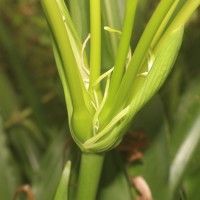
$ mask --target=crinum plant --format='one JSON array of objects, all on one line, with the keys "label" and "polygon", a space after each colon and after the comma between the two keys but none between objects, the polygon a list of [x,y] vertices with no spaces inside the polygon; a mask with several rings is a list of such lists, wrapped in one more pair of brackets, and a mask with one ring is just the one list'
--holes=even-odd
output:
[{"label": "crinum plant", "polygon": [[[189,0],[185,1],[175,0],[164,0],[160,2],[150,19],[135,49],[131,53],[130,42],[135,19],[135,15],[138,2],[137,0],[125,0],[119,3],[125,4],[124,18],[122,30],[117,30],[116,28],[104,23],[102,16],[105,11],[103,8],[109,8],[109,1],[93,0],[89,0],[90,18],[90,30],[86,39],[82,42],[75,28],[64,0],[40,0],[44,10],[51,34],[54,53],[58,70],[64,90],[67,107],[70,131],[74,140],[82,152],[81,162],[77,195],[76,200],[95,200],[104,159],[106,152],[114,148],[119,144],[126,132],[132,119],[135,115],[150,99],[159,89],[172,69],[182,43],[184,27],[189,18],[195,10],[200,5],[200,0]],[[105,31],[120,42],[114,44],[113,40],[107,41],[112,48],[114,57],[113,67],[111,66],[105,71],[102,70],[102,56],[103,52],[102,43],[102,33]],[[56,195],[56,199],[67,199],[67,186],[69,175],[69,168],[70,164],[68,162],[66,170]],[[86,52],[86,48],[89,44],[89,51]],[[84,4],[84,1],[80,2],[80,4]]]}]

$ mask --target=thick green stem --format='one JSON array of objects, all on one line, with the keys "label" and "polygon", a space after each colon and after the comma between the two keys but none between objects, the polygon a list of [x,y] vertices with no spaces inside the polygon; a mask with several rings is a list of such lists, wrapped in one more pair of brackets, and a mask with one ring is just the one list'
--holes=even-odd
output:
[{"label": "thick green stem", "polygon": [[[82,79],[73,49],[73,46],[70,39],[69,34],[66,27],[65,21],[67,20],[64,12],[64,4],[63,0],[41,0],[41,4],[45,13],[47,20],[52,36],[56,54],[55,53],[56,57],[59,57],[59,64],[61,64],[59,72],[61,76],[64,81],[63,84],[64,88],[67,88],[67,92],[69,91],[73,111],[70,117],[71,128],[75,134],[77,140],[82,142],[89,138],[92,131],[92,120],[90,110],[93,111],[92,104],[90,104],[90,100]],[[84,135],[83,133],[87,133],[89,135]],[[88,100],[86,104],[85,100]]]},{"label": "thick green stem", "polygon": [[69,87],[70,94],[73,102],[74,109],[79,110],[85,110],[85,104],[84,100],[83,93],[84,88],[82,86],[80,73],[78,69],[77,63],[75,59],[75,56],[73,52],[69,37],[63,20],[63,17],[59,8],[58,4],[56,0],[41,0],[41,4],[45,13],[53,38],[55,41],[60,55],[66,76]]},{"label": "thick green stem", "polygon": [[86,153],[82,153],[81,162],[81,164],[79,176],[78,191],[76,200],[96,200],[96,196],[98,188],[100,178],[105,154]]}]

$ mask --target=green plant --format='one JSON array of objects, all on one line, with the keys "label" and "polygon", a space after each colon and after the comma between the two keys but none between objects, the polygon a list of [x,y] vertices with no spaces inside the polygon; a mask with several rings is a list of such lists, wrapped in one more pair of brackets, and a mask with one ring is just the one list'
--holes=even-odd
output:
[{"label": "green plant", "polygon": [[[95,199],[105,154],[108,151],[118,145],[123,137],[132,118],[149,100],[161,86],[169,73],[175,61],[181,45],[184,26],[188,19],[199,5],[200,1],[187,1],[180,5],[181,1],[162,1],[158,6],[145,29],[131,58],[127,56],[130,49],[130,42],[137,4],[137,1],[127,0],[122,31],[120,35],[119,45],[115,51],[117,52],[113,62],[114,67],[102,74],[101,65],[101,40],[102,36],[101,9],[101,1],[90,0],[89,4],[90,10],[90,38],[89,65],[79,37],[70,18],[68,10],[62,0],[52,1],[42,0],[41,2],[50,28],[56,60],[59,72],[64,89],[68,111],[69,124],[71,133],[74,140],[82,151],[81,165],[80,170],[77,196],[76,200]],[[121,32],[110,27],[105,28],[110,32]],[[103,88],[103,79],[107,80]]]},{"label": "green plant", "polygon": [[[70,133],[78,148],[67,140],[68,133],[62,112],[57,121],[56,111],[62,97],[53,77],[49,83],[53,90],[53,97],[50,91],[50,100],[56,96],[55,104],[43,103],[39,100],[41,89],[35,88],[29,72],[22,67],[30,64],[20,59],[20,52],[15,52],[14,41],[5,22],[21,25],[26,31],[23,18],[13,14],[11,19],[6,13],[12,13],[12,8],[2,4],[9,12],[1,11],[5,14],[0,19],[0,33],[1,45],[8,56],[12,68],[7,74],[5,69],[1,69],[0,78],[0,94],[6,98],[0,98],[0,116],[2,120],[0,124],[0,187],[4,188],[0,194],[0,199],[12,199],[15,190],[15,199],[24,199],[20,195],[21,191],[26,193],[29,200],[37,199],[48,200],[53,199],[57,200],[72,199],[82,200],[133,199],[141,198],[154,199],[198,199],[197,190],[199,183],[199,146],[199,90],[198,61],[190,54],[188,46],[192,40],[188,35],[193,37],[193,45],[199,43],[199,29],[194,27],[186,28],[186,24],[199,5],[200,0],[174,0],[160,1],[155,10],[149,8],[152,2],[132,0],[123,1],[119,0],[67,0],[41,0],[42,7],[45,13],[51,35],[56,63],[63,88],[67,107],[69,127]],[[184,45],[176,66],[170,74],[180,49],[183,38],[184,28],[189,39],[184,41]],[[44,19],[37,13],[34,17],[32,23],[36,23],[36,27],[43,27]],[[146,14],[152,15],[144,30],[140,31],[142,21]],[[48,36],[38,39],[46,48],[43,52],[49,48]],[[61,177],[63,149],[67,155],[63,160],[69,160],[65,166]],[[22,92],[21,99],[15,93],[19,90],[14,83],[18,83]],[[145,131],[146,139],[141,131],[134,133],[128,130],[136,130],[141,128]],[[24,182],[28,182],[32,186],[32,190],[26,185],[15,189]],[[38,60],[46,64],[45,57],[38,54]],[[124,154],[129,156],[129,163],[125,162]],[[58,128],[61,124],[65,127],[63,131]],[[193,19],[198,24],[199,18],[196,11],[197,19]],[[145,147],[143,160],[141,151]],[[169,80],[162,86],[169,74]],[[198,44],[194,52],[199,52]],[[155,95],[162,85],[159,95]],[[33,59],[36,67],[39,62]],[[178,66],[190,66],[185,69]],[[7,19],[17,20],[12,23]],[[24,105],[29,104],[24,110]],[[39,85],[41,81],[36,81]]]}]

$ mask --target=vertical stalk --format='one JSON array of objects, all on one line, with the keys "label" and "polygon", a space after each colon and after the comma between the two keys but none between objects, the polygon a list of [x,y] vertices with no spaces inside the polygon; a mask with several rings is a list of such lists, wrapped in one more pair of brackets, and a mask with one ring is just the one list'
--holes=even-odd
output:
[{"label": "vertical stalk", "polygon": [[[140,68],[143,61],[148,51],[150,45],[163,20],[171,7],[173,4],[174,0],[167,0],[165,1],[161,1],[150,20],[145,29],[144,33],[143,33],[139,42],[132,57],[132,58],[127,70],[120,83],[120,86],[115,97],[113,101],[114,102],[111,106],[107,104],[108,105],[103,107],[105,107],[105,112],[102,112],[100,116],[100,125],[108,123],[108,120],[114,115],[123,107],[126,102],[127,97],[129,93],[133,82],[137,73]],[[115,112],[110,112],[115,106]]]},{"label": "vertical stalk", "polygon": [[[120,30],[122,29],[123,21],[123,17],[119,14],[121,10],[124,10],[122,6],[123,5],[119,5],[119,0],[102,0],[102,10],[103,10],[102,14],[102,18],[104,22],[105,25],[115,29]],[[117,52],[119,41],[118,36],[117,38],[115,34],[110,34],[108,33],[106,37],[106,42],[108,42],[108,49],[112,58],[113,62],[115,60],[117,53]],[[121,0],[120,2],[122,2]]]},{"label": "vertical stalk", "polygon": [[189,0],[191,1],[187,1],[183,6],[177,15],[174,19],[169,28],[168,27],[168,31],[172,31],[175,28],[181,24],[186,24],[186,23],[191,16],[194,12],[200,5],[200,0]]},{"label": "vertical stalk", "polygon": [[127,56],[130,46],[130,42],[135,16],[136,9],[138,0],[131,1],[133,0],[127,0],[126,2],[126,6],[124,22],[121,39],[120,40],[119,47],[117,52],[115,64],[113,74],[112,76],[109,90],[108,95],[105,106],[103,107],[107,108],[102,110],[104,111],[100,114],[106,116],[105,112],[109,110],[109,109],[112,105],[115,98],[121,82],[123,78],[125,70],[125,65],[127,60]]},{"label": "vertical stalk", "polygon": [[79,175],[79,179],[77,196],[76,200],[96,200],[96,196],[98,188],[100,178],[103,164],[104,160],[105,154],[86,153],[82,153],[81,161],[81,165]]},{"label": "vertical stalk", "polygon": [[74,108],[74,109],[81,110],[85,110],[85,104],[83,95],[84,89],[81,82],[82,81],[75,58],[70,41],[65,25],[63,21],[63,17],[60,11],[56,0],[41,0],[41,4],[45,13],[54,41],[55,40],[61,59],[62,63],[64,67],[64,71],[66,76],[69,87],[70,93],[72,100]]},{"label": "vertical stalk", "polygon": [[172,6],[171,7],[163,20],[163,21],[160,26],[151,43],[151,49],[153,49],[156,45],[160,38],[167,25],[167,23],[168,23],[176,8],[179,2],[179,0],[175,0]]},{"label": "vertical stalk", "polygon": [[109,95],[108,93],[108,98],[111,97],[113,101],[113,97],[116,94],[119,87],[125,71],[125,65],[127,60],[127,56],[130,46],[130,41],[132,33],[133,26],[134,22],[136,9],[138,0],[131,1],[133,0],[127,0],[126,7],[124,24],[122,32],[121,40],[120,41],[118,50],[116,58],[115,65],[111,81],[110,86]]},{"label": "vertical stalk", "polygon": [[86,104],[85,100],[88,94],[85,87],[78,67],[78,63],[76,61],[75,55],[73,51],[71,41],[64,22],[66,20],[61,8],[59,5],[64,1],[58,0],[41,0],[41,4],[45,13],[47,20],[53,39],[53,43],[55,46],[57,58],[59,55],[59,61],[62,65],[61,64],[60,72],[61,76],[65,77],[66,82],[63,88],[68,88],[72,104],[73,110],[70,123],[73,131],[76,135],[77,140],[84,141],[91,135],[84,135],[83,132],[89,134],[92,132],[92,121],[90,113],[88,109],[90,105],[90,101]]},{"label": "vertical stalk", "polygon": [[[91,37],[90,42],[91,42],[90,49],[90,84],[89,88],[90,90],[93,89],[94,85],[95,82],[100,75],[101,71],[101,0],[90,0],[90,33]],[[98,84],[95,88],[98,94],[99,92],[100,94],[100,87]]]}]

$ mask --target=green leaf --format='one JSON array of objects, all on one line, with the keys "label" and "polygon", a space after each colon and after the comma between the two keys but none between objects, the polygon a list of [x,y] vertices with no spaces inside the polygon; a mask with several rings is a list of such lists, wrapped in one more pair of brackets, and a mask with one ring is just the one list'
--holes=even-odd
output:
[{"label": "green leaf", "polygon": [[[133,83],[134,88],[130,99],[117,99],[113,104],[113,109],[111,113],[107,116],[108,123],[95,135],[83,144],[83,149],[88,150],[103,151],[107,149],[112,148],[119,143],[123,136],[127,128],[127,126],[131,121],[134,116],[150,99],[160,88],[170,72],[173,66],[179,51],[182,42],[183,32],[183,27],[182,25],[168,34],[162,39],[159,45],[155,55],[155,60],[152,67],[145,78],[138,75]],[[126,105],[125,100],[128,101]],[[121,106],[127,106],[124,108]]]},{"label": "green leaf", "polygon": [[49,200],[53,200],[56,192],[56,189],[58,185],[62,172],[62,167],[63,161],[64,155],[63,157],[64,149],[64,143],[66,139],[60,132],[58,136],[58,131],[55,132],[57,132],[56,137],[52,138],[52,141],[50,142],[41,162],[40,170],[36,173],[34,175],[33,180],[32,178],[33,191],[36,197],[36,199]]},{"label": "green leaf", "polygon": [[176,191],[181,184],[183,179],[185,178],[188,173],[192,170],[191,165],[193,162],[192,158],[195,158],[199,152],[200,132],[200,103],[199,99],[200,93],[200,80],[198,76],[196,79],[191,82],[181,99],[181,103],[176,113],[176,117],[175,117],[171,140],[172,158],[172,164],[170,172],[170,186],[172,191]]},{"label": "green leaf", "polygon": [[170,33],[166,35],[162,39],[158,45],[154,56],[155,60],[153,62],[152,67],[148,73],[146,78],[143,79],[145,80],[139,80],[143,78],[142,77],[138,77],[133,84],[135,87],[134,89],[130,107],[130,113],[133,112],[137,112],[160,88],[169,74],[174,64],[181,46],[182,42],[184,27],[181,25],[174,30]]},{"label": "green leaf", "polygon": [[21,126],[19,127],[15,127],[15,129],[11,129],[9,132],[9,139],[16,156],[18,157],[18,161],[20,162],[20,167],[24,174],[28,180],[31,180],[34,175],[34,172],[36,172],[39,170],[40,164],[41,155],[40,152],[41,148],[40,147],[35,141],[34,135],[28,130]]},{"label": "green leaf", "polygon": [[144,163],[143,171],[142,175],[143,175],[151,190],[153,198],[156,200],[162,199],[165,200],[169,200],[171,199],[169,191],[168,183],[169,167],[170,163],[169,144],[168,138],[169,136],[169,131],[167,126],[164,122],[155,140],[151,144],[147,151],[145,151],[144,155],[144,159],[143,163]]},{"label": "green leaf", "polygon": [[[102,18],[103,24],[104,26],[108,26],[111,28],[119,30],[122,30],[122,26],[123,22],[125,7],[125,3],[121,1],[117,0],[103,0],[102,3]],[[112,58],[113,62],[114,62],[117,53],[118,45],[119,42],[118,35],[103,31],[105,32],[104,36],[105,35],[106,46],[108,49],[108,51]]]},{"label": "green leaf", "polygon": [[143,131],[148,142],[148,146],[142,151],[145,157],[138,162],[134,162],[128,170],[131,176],[142,176],[148,185],[152,193],[153,199],[158,200],[163,199],[170,200],[170,194],[168,191],[168,180],[170,160],[169,137],[169,125],[165,115],[165,111],[160,97],[157,95],[146,104],[143,109],[139,111],[139,112],[134,118],[131,126],[131,130],[136,130]]},{"label": "green leaf", "polygon": [[0,195],[0,199],[12,200],[16,189],[21,183],[21,178],[19,173],[18,168],[15,162],[14,162],[12,154],[10,150],[5,132],[3,132],[2,127],[2,122],[0,117],[0,186],[1,190]]},{"label": "green leaf", "polygon": [[[15,111],[19,109],[19,105],[18,104],[19,102],[16,94],[12,86],[11,82],[8,78],[8,77],[4,71],[0,69],[0,97],[1,95],[0,102],[0,114],[2,117],[2,118],[6,120],[10,118],[14,111]],[[2,98],[3,97],[5,98]]]},{"label": "green leaf", "polygon": [[[79,37],[72,21],[70,15],[66,6],[64,0],[59,0],[58,2],[59,8],[63,16],[64,20],[65,27],[66,27],[69,38],[76,61],[79,68],[79,70],[82,76],[82,79],[86,81],[89,81],[89,74],[85,71],[88,70],[88,64],[86,54],[85,56],[84,50],[82,53],[82,43]],[[84,64],[87,69],[84,70],[84,68],[83,66]],[[85,38],[86,40],[86,37]]]},{"label": "green leaf", "polygon": [[23,61],[22,57],[16,49],[16,47],[14,44],[13,37],[14,36],[10,35],[10,30],[7,29],[6,23],[1,20],[1,17],[0,20],[0,42],[7,55],[7,59],[9,64],[10,64],[11,70],[13,72],[22,93],[27,102],[33,109],[33,113],[35,116],[38,122],[41,126],[44,126],[46,121],[46,116],[44,112],[44,107],[42,107],[39,94],[34,85],[33,82],[32,78],[29,73],[26,69],[26,65]]},{"label": "green leaf", "polygon": [[[62,65],[60,71],[65,76],[67,81],[65,84],[67,84],[70,92],[70,96],[72,100],[73,104],[73,110],[82,114],[86,111],[88,107],[89,111],[92,107],[91,102],[87,99],[85,102],[85,98],[89,97],[86,89],[84,85],[84,79],[81,72],[85,72],[84,67],[82,67],[82,56],[79,54],[77,54],[77,43],[73,37],[76,37],[74,31],[72,36],[70,31],[72,30],[70,26],[70,21],[67,9],[63,0],[56,1],[54,0],[50,2],[46,0],[42,0],[41,3],[45,12],[51,33],[55,48],[57,51],[57,55],[59,55]],[[75,43],[72,42],[75,41]],[[78,59],[78,64],[77,62]]]},{"label": "green leaf", "polygon": [[[21,168],[20,169],[23,174],[26,178],[31,179],[33,171],[37,171],[39,166],[40,155],[39,151],[43,148],[46,143],[43,136],[40,131],[38,133],[38,128],[32,120],[26,120],[20,118],[20,111],[17,110],[20,108],[19,101],[11,83],[6,75],[3,71],[0,71],[0,95],[5,98],[0,98],[0,112],[3,119],[4,119],[3,124],[6,125],[6,122],[10,121],[11,126],[6,128],[6,132],[11,146],[14,151],[15,155],[20,163]],[[13,118],[13,114],[16,114],[16,119],[20,121],[20,125],[16,126],[15,121]],[[36,130],[31,130],[30,129],[30,123],[35,126]],[[32,132],[37,131],[36,135]],[[29,126],[27,123],[29,121]],[[26,127],[25,126],[26,122]],[[24,126],[23,125],[24,122]]]},{"label": "green leaf", "polygon": [[83,43],[87,36],[89,32],[89,0],[83,0],[85,1],[79,0],[68,0],[69,4],[69,7],[70,15],[72,19],[74,26],[75,27],[81,41]]},{"label": "green leaf", "polygon": [[198,156],[199,158],[199,151],[198,149],[198,153],[194,153],[196,154],[196,162],[191,162],[192,169],[190,169],[190,171],[185,179],[183,183],[183,188],[188,199],[194,200],[198,200],[199,198],[199,193],[200,177],[200,167],[199,163],[200,163]]},{"label": "green leaf", "polygon": [[89,94],[87,90],[88,79],[83,76],[88,76],[87,72],[86,67],[83,66],[82,51],[80,55],[80,51],[77,54],[77,49],[80,50],[77,44],[75,31],[73,30],[71,20],[68,13],[67,9],[63,0],[55,1],[48,2],[47,0],[42,0],[41,2],[47,17],[52,36],[55,54],[57,58],[58,68],[64,87],[64,91],[67,92],[66,97],[67,95],[66,101],[70,98],[69,102],[65,102],[73,107],[72,117],[69,117],[71,121],[70,125],[70,129],[73,137],[78,144],[82,142],[88,138],[91,134],[92,130],[92,121],[91,114],[94,110]]},{"label": "green leaf", "polygon": [[68,186],[70,174],[71,163],[69,160],[66,164],[61,177],[56,193],[56,195],[54,199],[55,200],[68,200]]}]

